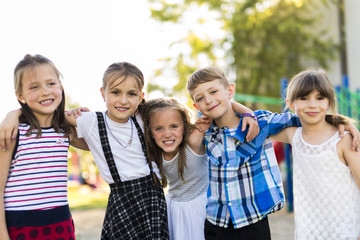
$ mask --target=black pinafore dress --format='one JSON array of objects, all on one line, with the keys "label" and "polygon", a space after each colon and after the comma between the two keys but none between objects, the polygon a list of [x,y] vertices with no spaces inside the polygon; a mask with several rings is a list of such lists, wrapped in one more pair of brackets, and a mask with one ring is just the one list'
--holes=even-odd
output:
[{"label": "black pinafore dress", "polygon": [[[105,157],[113,179],[115,183],[109,184],[111,191],[109,197],[104,221],[103,225],[101,238],[102,240],[135,239],[169,239],[166,203],[161,185],[158,179],[158,186],[155,186],[152,175],[154,174],[150,162],[149,165],[151,174],[145,177],[133,180],[125,181],[121,181],[113,157],[109,143],[104,118],[102,113],[97,112],[98,125],[101,142]],[[137,130],[142,146],[146,158],[146,152],[144,138],[142,130],[137,122],[136,118],[132,118]]]}]

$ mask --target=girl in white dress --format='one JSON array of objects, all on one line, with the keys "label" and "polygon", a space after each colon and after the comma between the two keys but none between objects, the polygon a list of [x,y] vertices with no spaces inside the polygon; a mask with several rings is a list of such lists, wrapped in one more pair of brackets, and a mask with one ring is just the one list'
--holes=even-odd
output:
[{"label": "girl in white dress", "polygon": [[[207,193],[208,185],[208,161],[203,142],[204,132],[210,125],[210,121],[199,121],[196,128],[191,122],[191,113],[187,107],[176,100],[172,98],[160,98],[147,101],[141,106],[141,114],[143,118],[145,129],[145,140],[150,160],[156,162],[161,173],[163,186],[169,185],[166,197],[168,216],[169,234],[171,240],[199,240],[204,239],[204,225],[206,214]],[[248,110],[237,104],[236,104],[242,112]],[[259,130],[255,127],[255,132]],[[247,120],[252,121],[249,117]]]},{"label": "girl in white dress", "polygon": [[[302,239],[306,240],[313,239],[339,240],[344,239],[360,239],[360,152],[351,149],[352,137],[349,133],[340,139],[337,127],[338,124],[352,121],[344,116],[335,114],[336,97],[331,84],[323,70],[308,69],[294,76],[287,89],[287,105],[299,116],[302,126],[298,128],[287,128],[274,137],[275,140],[291,143],[293,154],[294,205],[295,227],[295,239]],[[331,108],[332,114],[327,113]]]}]

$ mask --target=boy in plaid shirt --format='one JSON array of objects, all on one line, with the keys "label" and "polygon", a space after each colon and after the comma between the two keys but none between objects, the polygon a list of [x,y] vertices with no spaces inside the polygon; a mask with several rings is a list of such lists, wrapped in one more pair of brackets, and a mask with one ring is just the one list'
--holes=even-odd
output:
[{"label": "boy in plaid shirt", "polygon": [[[269,137],[287,127],[300,125],[299,119],[290,113],[277,114],[266,111],[256,111],[254,115],[250,114],[238,115],[232,110],[231,101],[235,93],[235,86],[229,82],[223,71],[216,67],[208,67],[194,72],[187,83],[187,88],[194,102],[194,106],[205,116],[211,118],[213,121],[204,138],[207,154],[209,158],[209,179],[210,185],[208,191],[207,218],[205,225],[205,239],[271,239],[270,231],[267,216],[270,213],[280,210],[285,204],[283,186],[273,147]],[[245,140],[246,132],[241,131],[243,117],[251,117],[258,120],[260,132],[251,142]]]}]

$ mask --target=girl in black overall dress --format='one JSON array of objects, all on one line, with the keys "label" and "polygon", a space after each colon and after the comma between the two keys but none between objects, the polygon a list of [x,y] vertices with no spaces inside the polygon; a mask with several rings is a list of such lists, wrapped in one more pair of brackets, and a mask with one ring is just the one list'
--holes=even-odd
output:
[{"label": "girl in black overall dress", "polygon": [[[133,180],[123,182],[120,178],[112,154],[107,135],[106,127],[102,113],[97,112],[99,132],[101,143],[105,157],[115,183],[109,185],[111,189],[102,231],[102,239],[168,239],[168,230],[163,223],[166,219],[166,208],[163,191],[161,186],[157,179],[150,162],[149,163],[151,174],[145,177]],[[136,117],[131,117],[136,127],[142,146],[145,155],[146,157],[145,144],[142,130],[137,122]],[[155,178],[157,182],[157,187],[154,183]],[[150,224],[143,224],[150,222]]]},{"label": "girl in black overall dress", "polygon": [[102,177],[110,186],[111,190],[103,226],[101,239],[107,240],[130,239],[169,239],[166,203],[162,187],[155,174],[158,170],[157,165],[147,159],[143,134],[141,127],[142,121],[139,115],[133,117],[142,101],[144,95],[142,91],[144,83],[143,75],[137,67],[127,62],[112,63],[105,72],[103,78],[103,85],[100,91],[108,109],[104,112],[84,112],[76,119],[76,113],[67,116],[67,120],[77,128],[78,138],[84,138],[90,149]]}]

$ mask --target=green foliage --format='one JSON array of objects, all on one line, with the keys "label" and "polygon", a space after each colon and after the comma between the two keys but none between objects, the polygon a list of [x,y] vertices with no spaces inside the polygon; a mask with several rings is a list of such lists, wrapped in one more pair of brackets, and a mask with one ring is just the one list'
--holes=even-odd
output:
[{"label": "green foliage", "polygon": [[176,4],[172,4],[168,3],[164,0],[160,1],[157,1],[151,0],[152,3],[156,3],[156,6],[160,6],[161,7],[156,9],[154,8],[151,9],[151,14],[153,18],[162,21],[167,22],[165,21],[173,22],[177,22],[180,17],[181,17],[182,13],[185,9],[182,9],[186,6],[181,6]]},{"label": "green foliage", "polygon": [[[233,33],[233,37],[231,53],[234,57],[233,66],[236,72],[237,92],[275,97],[280,95],[280,91],[279,78],[292,75],[306,66],[306,62],[327,68],[327,59],[333,58],[336,46],[330,38],[324,39],[326,35],[326,31],[320,32],[314,32],[315,26],[321,16],[315,16],[311,14],[311,8],[314,2],[307,1],[303,1],[303,4],[296,4],[295,1],[279,0],[277,4],[263,9],[257,4],[250,5],[246,8],[236,8],[228,28]],[[253,3],[258,1],[248,1]]]},{"label": "green foliage", "polygon": [[[70,209],[73,210],[96,209],[94,208],[106,208],[109,194],[107,191],[99,191],[101,190],[93,191],[85,187],[69,187],[68,190],[68,196]],[[81,188],[85,189],[81,191]]]},{"label": "green foliage", "polygon": [[[241,1],[231,0],[224,1],[212,0],[185,0],[169,3],[165,0],[160,1],[150,0],[151,6],[156,6],[156,10],[152,10],[152,17],[163,22],[171,22],[175,24],[181,24],[185,22],[186,13],[194,9],[206,6],[208,12],[217,13],[217,20],[221,25],[225,35],[215,39],[208,36],[200,35],[189,26],[188,36],[173,44],[187,44],[192,51],[184,52],[180,51],[177,57],[164,61],[173,65],[165,64],[163,70],[171,65],[179,82],[173,90],[173,95],[178,91],[182,92],[188,77],[195,69],[204,65],[204,58],[207,65],[218,65],[222,62],[227,62],[226,71],[234,76],[238,93],[275,97],[280,97],[280,78],[288,77],[310,65],[327,68],[327,61],[336,57],[338,48],[329,34],[327,29],[321,28],[319,21],[322,17],[318,10],[323,6],[328,6],[336,3],[332,0],[280,0],[276,1],[262,0],[245,0]],[[225,51],[226,53],[223,57],[219,57],[214,53],[218,51]],[[198,23],[203,24],[207,19],[199,15]]]}]

